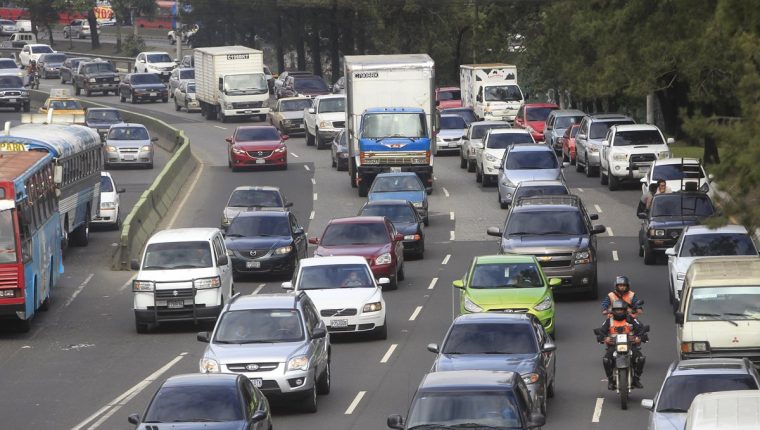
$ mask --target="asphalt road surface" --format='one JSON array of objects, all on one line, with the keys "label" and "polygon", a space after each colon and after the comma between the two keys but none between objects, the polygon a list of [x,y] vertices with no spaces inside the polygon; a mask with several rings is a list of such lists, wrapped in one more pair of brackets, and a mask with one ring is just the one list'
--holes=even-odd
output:
[{"label": "asphalt road surface", "polygon": [[[37,318],[29,335],[0,331],[1,396],[0,415],[8,428],[73,428],[128,429],[127,414],[142,413],[159,383],[170,375],[198,371],[198,363],[205,345],[196,341],[195,333],[209,327],[186,324],[163,326],[149,335],[135,334],[129,279],[133,273],[110,271],[109,264],[114,232],[95,233],[89,247],[70,250],[66,256],[66,276],[55,291],[52,309]],[[429,369],[434,357],[424,346],[440,342],[454,315],[459,298],[450,282],[462,276],[473,256],[497,252],[497,239],[485,236],[487,226],[503,224],[506,212],[498,207],[495,188],[481,188],[471,174],[460,168],[457,155],[435,159],[435,189],[429,200],[431,213],[424,260],[407,261],[405,280],[397,291],[386,292],[389,332],[387,341],[333,337],[332,393],[319,397],[317,414],[301,414],[288,402],[274,402],[274,425],[279,429],[384,429],[388,414],[405,414],[420,379]],[[630,276],[634,290],[648,303],[641,321],[652,326],[651,340],[644,348],[648,363],[642,379],[645,389],[633,391],[628,411],[621,411],[616,393],[608,391],[601,363],[602,350],[591,331],[602,323],[599,302],[559,296],[557,307],[557,366],[556,397],[549,401],[546,429],[643,429],[649,413],[638,405],[640,399],[653,397],[670,362],[676,358],[675,329],[667,297],[667,270],[663,259],[657,266],[645,266],[637,253],[637,234],[640,224],[634,213],[640,194],[638,183],[614,194],[601,187],[598,178],[587,178],[566,165],[564,174],[570,187],[609,230],[598,237],[600,286],[603,295],[618,273]],[[175,112],[171,103],[149,103],[126,107],[158,117],[186,131],[201,166],[188,181],[163,227],[217,227],[227,195],[238,185],[278,185],[289,200],[295,202],[293,211],[311,235],[319,235],[330,218],[355,215],[364,200],[350,187],[347,174],[331,168],[329,151],[306,146],[302,135],[288,139],[289,165],[286,171],[231,172],[227,166],[225,138],[241,123],[208,122],[198,114]],[[118,171],[116,181],[129,189],[122,202],[130,205],[152,177],[139,171]],[[283,279],[260,278],[235,283],[237,290],[247,294],[280,292]],[[119,106],[116,96],[92,96],[99,102]]]}]

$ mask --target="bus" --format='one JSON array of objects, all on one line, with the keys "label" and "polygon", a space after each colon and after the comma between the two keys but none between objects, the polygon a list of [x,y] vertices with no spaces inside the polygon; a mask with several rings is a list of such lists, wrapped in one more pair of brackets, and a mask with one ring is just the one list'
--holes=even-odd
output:
[{"label": "bus", "polygon": [[[31,319],[38,310],[47,310],[50,302],[51,291],[62,272],[62,250],[60,246],[61,228],[58,202],[54,177],[54,156],[50,153],[39,151],[4,152],[7,145],[0,145],[0,318],[17,320],[23,333],[29,331]],[[19,150],[18,145],[10,145],[11,150]]]}]

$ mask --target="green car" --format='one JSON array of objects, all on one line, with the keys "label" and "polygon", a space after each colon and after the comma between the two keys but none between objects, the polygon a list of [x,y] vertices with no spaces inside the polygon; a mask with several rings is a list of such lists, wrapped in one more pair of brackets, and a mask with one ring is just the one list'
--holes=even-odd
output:
[{"label": "green car", "polygon": [[463,290],[461,297],[460,314],[483,312],[530,313],[537,317],[548,333],[553,334],[555,328],[554,323],[555,307],[551,287],[561,285],[561,280],[557,278],[547,279],[535,257],[531,255],[494,255],[475,257],[463,279],[454,281],[452,286]]}]

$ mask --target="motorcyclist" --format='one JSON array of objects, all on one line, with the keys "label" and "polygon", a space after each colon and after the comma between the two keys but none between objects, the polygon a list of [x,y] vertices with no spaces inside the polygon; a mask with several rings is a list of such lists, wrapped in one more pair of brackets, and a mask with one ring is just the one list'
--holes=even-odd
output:
[{"label": "motorcyclist", "polygon": [[37,74],[38,70],[36,60],[31,59],[28,65],[26,70],[28,79],[28,84],[26,85],[32,85],[33,83],[34,75]]},{"label": "motorcyclist", "polygon": [[630,286],[630,282],[627,276],[621,276],[616,277],[613,291],[609,292],[606,297],[602,300],[601,306],[603,315],[609,317],[613,302],[617,300],[621,300],[628,306],[628,312],[633,318],[637,318],[643,311],[639,303],[639,299],[635,292],[631,291]]},{"label": "motorcyclist", "polygon": [[612,317],[605,320],[601,328],[601,334],[597,336],[597,341],[606,346],[606,350],[603,360],[603,365],[608,381],[608,390],[616,390],[616,382],[613,376],[613,370],[615,364],[613,354],[615,351],[615,340],[612,336],[618,334],[633,334],[634,336],[632,340],[631,347],[633,375],[631,386],[634,388],[644,388],[640,381],[646,358],[641,352],[640,347],[641,343],[647,341],[648,338],[643,326],[634,318],[627,314],[628,306],[621,300],[614,300],[611,312]]}]

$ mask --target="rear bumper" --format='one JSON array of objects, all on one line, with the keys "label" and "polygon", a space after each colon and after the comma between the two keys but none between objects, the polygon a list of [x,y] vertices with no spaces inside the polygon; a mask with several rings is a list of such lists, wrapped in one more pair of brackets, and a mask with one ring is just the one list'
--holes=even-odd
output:
[{"label": "rear bumper", "polygon": [[588,291],[596,285],[596,268],[595,264],[579,264],[566,267],[542,267],[542,270],[547,278],[559,278],[562,282],[561,286],[553,287],[553,291],[558,293],[574,291]]}]

